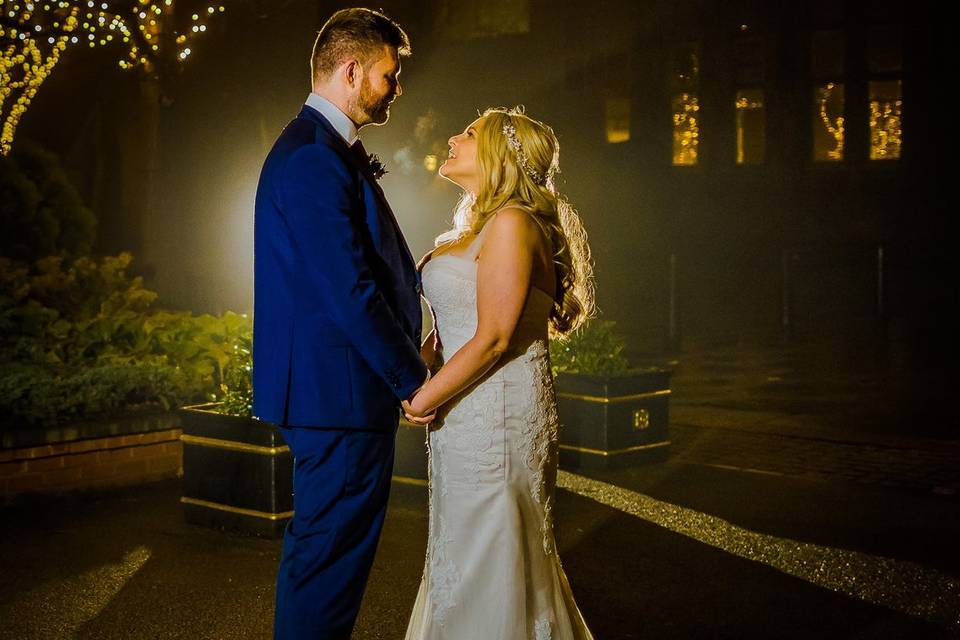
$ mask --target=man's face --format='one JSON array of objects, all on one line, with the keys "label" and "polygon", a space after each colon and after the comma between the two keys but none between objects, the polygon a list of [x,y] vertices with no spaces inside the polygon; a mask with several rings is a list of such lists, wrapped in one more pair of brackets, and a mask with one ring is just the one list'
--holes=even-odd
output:
[{"label": "man's face", "polygon": [[389,108],[392,101],[402,93],[398,78],[400,71],[400,63],[396,49],[385,45],[380,56],[373,59],[363,76],[357,101],[357,115],[364,120],[357,124],[365,124],[370,123],[379,125],[385,123],[389,117]]}]

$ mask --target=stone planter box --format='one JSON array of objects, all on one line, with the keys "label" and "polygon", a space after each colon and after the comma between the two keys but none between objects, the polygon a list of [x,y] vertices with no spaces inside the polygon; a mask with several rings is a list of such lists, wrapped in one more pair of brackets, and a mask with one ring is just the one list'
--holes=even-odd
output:
[{"label": "stone planter box", "polygon": [[[181,408],[183,431],[183,493],[181,500],[186,520],[195,524],[274,538],[282,536],[287,522],[293,515],[293,457],[278,426],[263,421],[221,414],[216,411],[217,402]],[[394,482],[426,486],[426,456],[424,444],[424,428],[402,422],[397,434]]]},{"label": "stone planter box", "polygon": [[578,374],[559,374],[555,381],[560,422],[560,466],[567,469],[590,468],[606,468],[639,463],[664,461],[669,453],[669,404],[671,371],[659,368],[649,368],[612,376],[598,376]]}]

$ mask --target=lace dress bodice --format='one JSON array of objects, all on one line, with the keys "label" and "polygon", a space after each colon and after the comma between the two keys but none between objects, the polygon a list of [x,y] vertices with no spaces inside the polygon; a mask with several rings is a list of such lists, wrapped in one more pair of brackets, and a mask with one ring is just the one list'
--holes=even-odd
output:
[{"label": "lace dress bodice", "polygon": [[[448,359],[475,334],[477,327],[477,304],[476,279],[477,263],[468,250],[466,255],[443,254],[431,258],[423,268],[423,290],[436,317],[437,329],[442,347],[442,355]],[[553,298],[541,289],[531,287],[523,310],[508,348],[508,354],[516,355],[536,341],[546,344],[548,315],[553,305]]]}]

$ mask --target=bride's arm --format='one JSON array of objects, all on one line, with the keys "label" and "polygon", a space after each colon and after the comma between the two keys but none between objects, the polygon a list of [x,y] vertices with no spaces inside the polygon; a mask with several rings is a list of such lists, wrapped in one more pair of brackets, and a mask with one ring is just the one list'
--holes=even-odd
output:
[{"label": "bride's arm", "polygon": [[422,342],[420,353],[421,357],[424,361],[428,369],[435,373],[437,364],[437,349],[439,342],[435,321],[433,328]]},{"label": "bride's arm", "polygon": [[[428,303],[432,324],[432,329],[424,339],[421,344],[420,353],[422,359],[432,373],[436,373],[437,361],[437,350],[441,345],[437,331],[437,325],[436,316],[432,308]],[[431,259],[435,249],[432,249],[423,256],[417,265],[417,271],[421,273],[425,264]]]},{"label": "bride's arm", "polygon": [[478,326],[475,335],[454,354],[410,402],[408,413],[417,416],[427,415],[469,386],[489,370],[499,359],[507,347],[523,310],[532,277],[534,255],[539,237],[539,228],[529,215],[521,210],[508,208],[500,211],[486,223],[490,226],[485,237],[477,272],[477,302]]}]

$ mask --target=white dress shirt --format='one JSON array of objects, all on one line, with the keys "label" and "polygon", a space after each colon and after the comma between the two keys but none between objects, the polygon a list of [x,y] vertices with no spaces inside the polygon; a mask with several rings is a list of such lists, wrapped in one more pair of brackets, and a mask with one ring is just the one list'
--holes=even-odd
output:
[{"label": "white dress shirt", "polygon": [[311,92],[307,98],[305,104],[314,109],[326,118],[346,142],[348,146],[352,146],[358,138],[358,130],[354,122],[335,105],[327,99],[315,93]]}]

